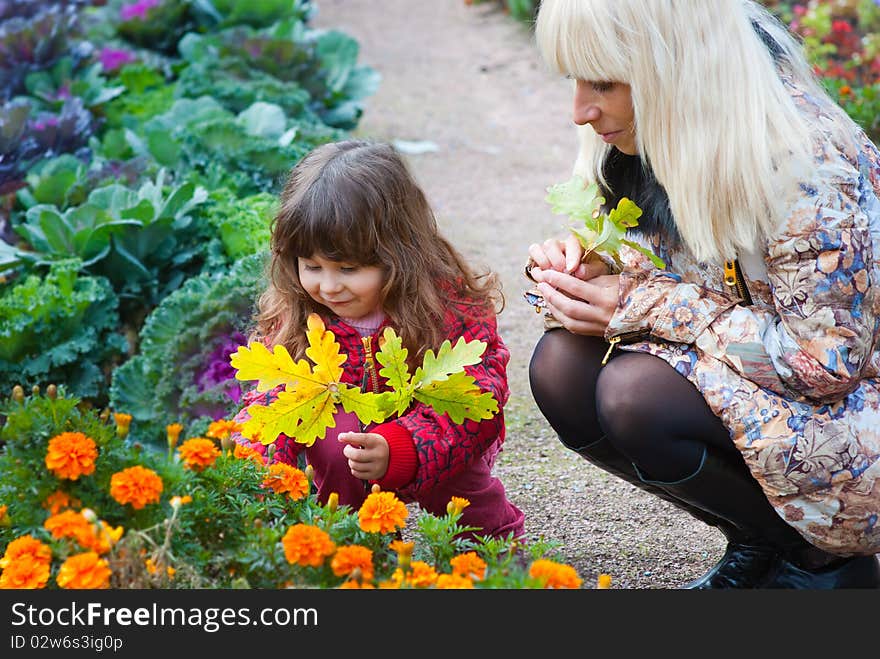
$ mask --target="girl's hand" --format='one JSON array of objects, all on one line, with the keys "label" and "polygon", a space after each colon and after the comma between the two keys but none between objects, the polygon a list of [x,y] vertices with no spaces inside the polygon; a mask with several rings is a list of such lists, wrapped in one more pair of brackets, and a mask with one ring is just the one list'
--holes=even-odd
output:
[{"label": "girl's hand", "polygon": [[363,480],[378,480],[385,476],[388,468],[390,453],[387,441],[382,435],[375,433],[344,432],[338,436],[338,441],[348,444],[343,448],[343,453],[348,460],[348,465],[353,476]]},{"label": "girl's hand", "polygon": [[534,243],[528,249],[530,260],[527,268],[531,278],[537,282],[544,281],[543,273],[550,270],[569,274],[581,280],[587,280],[601,275],[608,274],[608,267],[596,255],[592,254],[584,261],[584,250],[577,238],[572,234],[563,240],[557,239],[549,239],[540,244]]},{"label": "girl's hand", "polygon": [[619,276],[604,274],[584,280],[575,276],[553,270],[544,270],[538,288],[546,303],[547,309],[559,323],[569,331],[575,334],[589,335],[603,337],[609,322],[618,304],[618,292]]}]

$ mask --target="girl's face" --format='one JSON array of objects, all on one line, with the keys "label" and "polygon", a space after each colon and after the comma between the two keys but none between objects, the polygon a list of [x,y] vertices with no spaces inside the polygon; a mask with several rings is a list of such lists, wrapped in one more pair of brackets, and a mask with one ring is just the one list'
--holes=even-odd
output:
[{"label": "girl's face", "polygon": [[607,143],[613,144],[622,153],[629,155],[637,155],[633,108],[630,85],[624,83],[599,81],[586,81],[577,79],[574,97],[573,122],[580,126],[589,124],[598,135]]},{"label": "girl's face", "polygon": [[313,254],[310,258],[298,257],[298,272],[302,286],[314,301],[328,308],[334,315],[350,319],[358,319],[368,316],[381,309],[381,289],[384,283],[384,270],[378,266],[366,266],[330,260],[318,254]]}]

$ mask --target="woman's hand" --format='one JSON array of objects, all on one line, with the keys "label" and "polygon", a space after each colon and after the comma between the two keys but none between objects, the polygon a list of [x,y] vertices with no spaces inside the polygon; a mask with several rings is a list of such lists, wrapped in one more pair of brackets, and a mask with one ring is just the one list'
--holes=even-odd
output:
[{"label": "woman's hand", "polygon": [[[550,269],[541,271],[541,278],[537,287],[544,299],[547,309],[562,326],[574,334],[604,336],[608,324],[618,304],[618,294],[619,276],[606,274],[595,275],[585,280],[576,276]],[[589,267],[595,264],[583,264]]]},{"label": "woman's hand", "polygon": [[338,441],[348,444],[343,448],[343,454],[348,460],[348,465],[353,476],[363,480],[378,480],[385,476],[388,468],[390,453],[387,441],[383,436],[377,433],[368,433],[346,432],[339,434]]},{"label": "woman's hand", "polygon": [[549,239],[540,244],[536,243],[530,245],[528,251],[530,259],[528,270],[532,279],[537,282],[544,281],[543,276],[544,271],[554,271],[567,273],[581,280],[588,280],[609,272],[608,266],[597,256],[593,254],[584,259],[584,250],[576,236],[572,234],[563,240],[557,239]]}]

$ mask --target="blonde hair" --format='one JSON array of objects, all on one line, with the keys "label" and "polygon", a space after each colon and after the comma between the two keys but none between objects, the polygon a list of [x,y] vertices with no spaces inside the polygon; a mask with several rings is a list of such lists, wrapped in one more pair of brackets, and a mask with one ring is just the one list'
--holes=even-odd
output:
[{"label": "blonde hair", "polygon": [[438,349],[445,338],[445,315],[450,311],[476,318],[504,307],[498,277],[494,272],[477,273],[468,266],[460,253],[441,235],[427,199],[398,152],[390,144],[351,140],[321,145],[308,154],[292,169],[280,198],[280,208],[273,223],[267,288],[259,298],[255,337],[271,344],[284,345],[296,360],[303,357],[306,346],[306,319],[312,311],[326,316],[330,310],[314,301],[300,284],[297,259],[318,254],[332,260],[384,268],[385,277],[381,295],[383,308],[409,352],[409,360],[416,363],[427,348]]},{"label": "blonde hair", "polygon": [[[542,0],[536,24],[536,41],[547,64],[556,70],[581,80],[622,82],[631,86],[638,154],[668,194],[670,209],[682,239],[700,261],[734,259],[738,250],[751,250],[782,225],[786,204],[812,168],[815,133],[795,103],[782,77],[787,77],[815,99],[824,99],[822,110],[841,118],[846,116],[819,86],[797,40],[766,9],[749,0]],[[579,128],[580,150],[574,172],[607,186],[602,168],[611,148],[588,125]]]}]

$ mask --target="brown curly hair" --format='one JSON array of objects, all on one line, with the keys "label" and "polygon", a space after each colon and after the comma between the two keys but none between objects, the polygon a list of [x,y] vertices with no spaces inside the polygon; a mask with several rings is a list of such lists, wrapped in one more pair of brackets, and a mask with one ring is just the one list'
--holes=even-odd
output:
[{"label": "brown curly hair", "polygon": [[280,198],[280,206],[272,225],[271,254],[267,274],[268,286],[259,298],[254,338],[270,345],[282,344],[296,360],[303,357],[306,346],[306,318],[314,312],[328,317],[329,309],[313,300],[300,284],[297,258],[319,254],[328,259],[384,268],[385,276],[381,296],[383,309],[408,350],[411,361],[416,362],[427,349],[437,350],[444,339],[444,315],[452,308],[474,308],[474,318],[503,310],[504,300],[497,274],[490,271],[479,273],[472,270],[452,244],[440,234],[433,211],[400,154],[391,144],[350,140],[321,145],[305,156],[291,171]]}]

